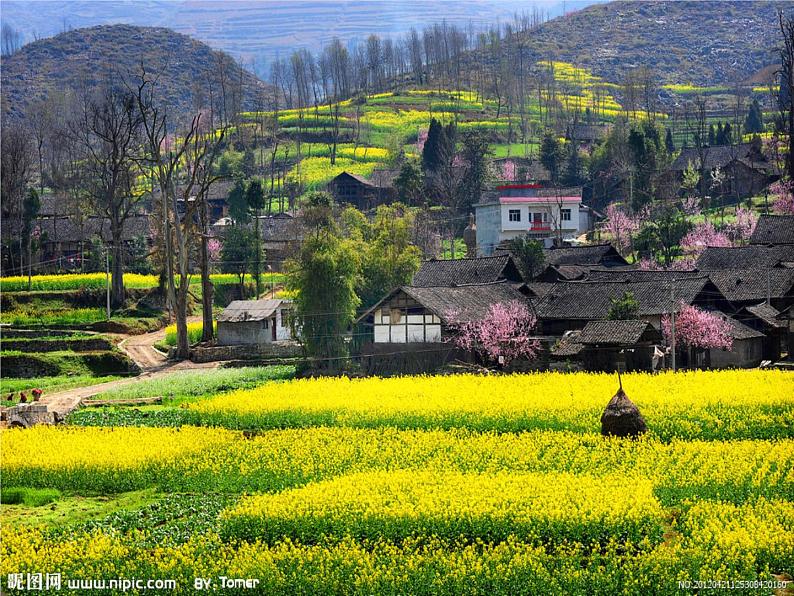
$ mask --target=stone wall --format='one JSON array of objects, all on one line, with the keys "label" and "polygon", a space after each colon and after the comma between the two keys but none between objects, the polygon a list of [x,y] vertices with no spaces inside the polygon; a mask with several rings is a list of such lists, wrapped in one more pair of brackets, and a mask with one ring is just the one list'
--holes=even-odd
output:
[{"label": "stone wall", "polygon": [[193,347],[190,351],[190,360],[197,363],[219,361],[242,360],[261,360],[295,358],[301,355],[300,346],[295,342],[289,342],[285,341],[256,345],[208,346]]},{"label": "stone wall", "polygon": [[48,411],[48,406],[45,404],[33,403],[31,404],[21,404],[8,408],[4,412],[4,419],[10,428],[19,427],[26,428],[38,424],[56,424],[58,420],[55,412]]},{"label": "stone wall", "polygon": [[106,338],[97,337],[95,338],[63,339],[41,340],[34,339],[24,340],[3,339],[0,343],[0,349],[4,350],[28,352],[34,353],[39,352],[66,351],[85,352],[89,352],[111,350],[113,347],[112,343]]}]

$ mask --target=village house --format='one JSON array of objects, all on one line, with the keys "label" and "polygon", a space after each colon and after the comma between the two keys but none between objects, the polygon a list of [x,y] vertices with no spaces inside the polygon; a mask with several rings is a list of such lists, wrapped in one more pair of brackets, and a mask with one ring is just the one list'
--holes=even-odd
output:
[{"label": "village house", "polygon": [[[293,257],[298,249],[302,233],[300,217],[295,217],[287,213],[278,213],[271,215],[263,215],[259,217],[259,232],[265,254],[265,263],[275,271],[282,271],[286,260]],[[210,232],[213,236],[222,239],[233,230],[231,218],[225,217],[212,224]],[[249,229],[254,229],[254,222],[252,216],[252,223],[246,224]]]},{"label": "village house", "polygon": [[[711,310],[730,310],[731,306],[707,276],[703,273],[702,277],[681,279],[673,283],[666,280],[655,280],[632,282],[620,280],[612,281],[605,280],[551,283],[533,303],[544,335],[561,336],[567,331],[580,330],[590,321],[607,319],[613,300],[619,300],[625,292],[631,292],[637,301],[639,318],[651,323],[655,328],[660,329],[662,316],[681,303],[692,305]],[[528,289],[534,293],[537,285],[528,283]]]},{"label": "village house", "polygon": [[757,268],[755,269],[740,269],[707,271],[709,277],[729,302],[738,310],[742,307],[766,302],[779,311],[784,310],[794,303],[794,269],[786,268]]},{"label": "village house", "polygon": [[794,263],[794,245],[777,244],[773,245],[763,245],[757,244],[737,247],[707,247],[698,258],[695,265],[698,270],[705,271],[741,269],[761,269],[783,267],[788,263]]},{"label": "village house", "polygon": [[478,254],[487,256],[493,253],[503,241],[525,236],[541,241],[546,247],[572,240],[594,229],[594,212],[582,204],[582,188],[543,188],[538,184],[509,184],[496,186],[496,192],[485,197],[475,207]]},{"label": "village house", "polygon": [[[702,195],[714,194],[731,197],[743,198],[756,195],[777,178],[773,165],[766,159],[761,150],[760,139],[752,142],[733,145],[726,145],[697,148],[684,148],[664,174],[659,187],[667,190],[668,198],[676,195],[682,184],[684,171],[692,164],[695,169],[706,173],[705,180],[700,181],[700,191]],[[711,175],[718,167],[725,179],[717,188],[713,188],[713,179]]]},{"label": "village house", "polygon": [[554,360],[572,362],[584,370],[593,371],[648,371],[660,368],[664,363],[660,356],[663,351],[660,347],[663,341],[661,332],[645,320],[599,320],[588,322],[581,331],[573,331],[563,337],[551,351],[551,355]]},{"label": "village house", "polygon": [[566,140],[577,143],[579,147],[589,150],[591,150],[605,139],[609,133],[610,128],[609,125],[601,124],[576,123],[567,127],[566,134]]},{"label": "village house", "polygon": [[290,300],[276,299],[264,299],[260,300],[236,300],[231,302],[217,318],[217,332],[218,344],[223,346],[242,345],[259,345],[288,340],[292,339],[290,327],[289,312],[292,306]]},{"label": "village house", "polygon": [[610,243],[570,247],[553,247],[544,251],[544,258],[545,266],[535,277],[536,281],[544,282],[571,281],[584,279],[588,277],[591,271],[601,269],[622,269],[631,267]]},{"label": "village house", "polygon": [[760,216],[758,221],[750,237],[750,244],[761,245],[794,245],[794,215],[773,215],[765,214]]},{"label": "village house", "polygon": [[375,170],[369,179],[359,175],[346,172],[342,172],[330,181],[327,186],[328,191],[332,194],[337,203],[351,205],[362,211],[370,210],[382,204],[387,204],[396,199],[397,194],[392,182],[397,173],[392,170]]},{"label": "village house", "polygon": [[[59,270],[64,269],[76,270],[81,268],[96,240],[104,247],[108,246],[112,240],[108,219],[90,216],[85,218],[69,217],[50,217],[41,219],[38,224],[41,234],[41,249],[38,254],[39,258],[45,269]],[[136,244],[145,250],[153,244],[150,217],[147,215],[132,215],[125,221],[122,237],[129,254]]]},{"label": "village house", "polygon": [[507,254],[501,254],[488,257],[483,257],[459,259],[434,259],[422,262],[418,271],[414,275],[411,282],[412,287],[455,286],[492,283],[506,281],[519,284],[524,281],[511,256]]},{"label": "village house", "polygon": [[789,323],[782,315],[782,313],[764,301],[758,304],[745,306],[733,316],[747,326],[764,334],[762,353],[762,358],[771,362],[779,360],[783,353],[791,353],[789,346]]}]

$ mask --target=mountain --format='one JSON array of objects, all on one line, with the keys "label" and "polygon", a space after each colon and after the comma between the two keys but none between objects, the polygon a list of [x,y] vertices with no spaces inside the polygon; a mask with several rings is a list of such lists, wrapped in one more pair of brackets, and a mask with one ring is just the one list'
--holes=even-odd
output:
[{"label": "mountain", "polygon": [[118,73],[125,77],[134,77],[142,62],[150,72],[158,72],[160,95],[180,114],[187,113],[195,104],[194,97],[201,85],[221,70],[226,74],[227,80],[242,84],[242,107],[250,109],[256,105],[256,95],[270,88],[252,74],[239,67],[233,58],[226,53],[214,50],[208,45],[168,29],[122,25],[106,25],[70,31],[25,45],[19,52],[2,60],[2,99],[4,115],[22,116],[30,102],[47,96],[50,91],[76,91],[98,85],[110,75]]},{"label": "mountain", "polygon": [[744,80],[763,68],[778,61],[774,49],[780,37],[776,9],[794,10],[794,2],[746,1],[618,1],[586,7],[577,12],[550,21],[527,33],[525,41],[538,60],[559,60],[589,69],[595,74],[611,82],[621,82],[627,70],[639,66],[647,66],[653,70],[661,82],[672,84],[692,83],[700,85],[737,83]]},{"label": "mountain", "polygon": [[314,53],[336,36],[345,43],[362,42],[371,33],[387,36],[403,34],[413,27],[420,28],[443,19],[448,23],[479,28],[510,20],[516,12],[537,10],[550,18],[603,0],[457,0],[453,3],[448,0],[293,0],[281,2],[254,0],[223,1],[219,0],[115,0],[111,2],[94,0],[3,0],[3,21],[21,33],[24,41],[30,41],[38,37],[51,36],[70,28],[87,27],[103,24],[123,23],[141,26],[164,26],[202,41],[227,52],[247,64],[254,62],[260,75],[265,75],[274,58],[291,54],[294,49],[307,48]]}]

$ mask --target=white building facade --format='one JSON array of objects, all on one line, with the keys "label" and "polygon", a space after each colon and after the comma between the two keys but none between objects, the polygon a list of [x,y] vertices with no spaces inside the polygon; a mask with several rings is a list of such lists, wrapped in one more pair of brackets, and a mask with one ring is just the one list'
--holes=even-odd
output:
[{"label": "white building facade", "polygon": [[491,255],[500,242],[517,237],[527,236],[543,242],[546,247],[550,247],[555,239],[570,241],[592,229],[592,211],[582,204],[581,189],[544,189],[532,184],[518,184],[497,187],[498,195],[475,206],[478,255],[485,256]]}]

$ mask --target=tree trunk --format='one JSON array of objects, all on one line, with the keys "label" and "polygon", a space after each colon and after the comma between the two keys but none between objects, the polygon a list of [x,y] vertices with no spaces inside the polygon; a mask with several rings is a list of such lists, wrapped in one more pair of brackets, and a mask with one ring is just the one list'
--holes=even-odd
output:
[{"label": "tree trunk", "polygon": [[187,301],[189,286],[187,275],[180,273],[180,284],[177,290],[176,311],[175,324],[176,322],[177,334],[176,358],[180,360],[186,360],[189,356],[189,341],[187,327]]},{"label": "tree trunk", "polygon": [[207,224],[206,209],[202,208],[201,215],[202,232],[201,247],[201,273],[202,295],[202,341],[210,341],[214,338],[213,325],[213,299],[214,287],[210,278],[210,272],[207,229]]},{"label": "tree trunk", "polygon": [[261,294],[261,247],[260,225],[260,210],[258,206],[255,211],[255,228],[256,242],[255,271],[255,279],[256,295],[255,299],[258,300]]},{"label": "tree trunk", "polygon": [[119,308],[123,306],[125,298],[123,275],[124,266],[123,261],[122,228],[119,224],[111,226],[112,257],[111,272],[112,276],[111,283],[111,303],[114,308]]}]

